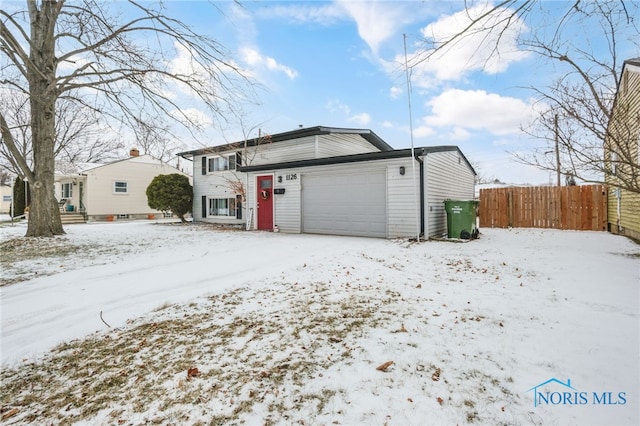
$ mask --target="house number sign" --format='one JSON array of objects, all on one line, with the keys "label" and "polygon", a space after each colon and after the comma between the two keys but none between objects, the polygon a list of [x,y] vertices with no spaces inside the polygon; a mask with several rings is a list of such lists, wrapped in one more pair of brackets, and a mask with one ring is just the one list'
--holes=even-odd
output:
[{"label": "house number sign", "polygon": [[294,174],[287,174],[286,173],[285,178],[287,181],[296,180],[298,179],[297,173],[292,173]]}]

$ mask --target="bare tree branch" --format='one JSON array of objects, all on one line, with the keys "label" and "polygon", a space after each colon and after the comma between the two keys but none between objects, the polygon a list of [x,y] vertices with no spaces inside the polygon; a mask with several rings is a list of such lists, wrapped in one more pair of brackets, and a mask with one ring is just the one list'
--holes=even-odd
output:
[{"label": "bare tree branch", "polygon": [[[587,182],[602,183],[611,170],[605,161],[605,140],[609,150],[617,153],[618,174],[627,174],[620,178],[621,186],[633,192],[640,192],[640,184],[635,177],[640,174],[637,156],[633,155],[638,136],[628,129],[616,128],[617,133],[614,138],[610,127],[615,95],[619,89],[621,64],[619,40],[623,33],[640,51],[640,35],[637,24],[640,13],[640,3],[633,1],[597,1],[583,2],[578,0],[568,3],[543,2],[539,0],[510,0],[482,9],[474,2],[465,2],[468,22],[463,28],[439,39],[424,39],[421,51],[415,57],[411,66],[430,60],[437,60],[448,51],[469,38],[484,35],[483,44],[491,43],[489,56],[500,55],[499,46],[501,38],[508,28],[516,26],[517,21],[526,23],[534,6],[541,12],[549,11],[542,19],[537,15],[536,26],[528,24],[528,30],[519,34],[518,47],[555,66],[561,74],[544,87],[528,87],[537,96],[539,116],[533,124],[522,131],[544,143],[530,153],[511,153],[517,161],[549,171],[561,171],[566,176]],[[574,28],[589,28],[577,39]],[[559,167],[555,157],[556,139],[561,159]],[[544,31],[548,28],[553,30],[548,34]],[[553,124],[557,117],[558,127]]]},{"label": "bare tree branch", "polygon": [[[235,105],[250,100],[252,82],[234,64],[229,53],[213,39],[195,32],[182,22],[167,15],[164,4],[155,5],[135,1],[106,3],[94,0],[64,1],[43,1],[29,0],[25,10],[14,13],[0,11],[0,53],[8,59],[8,65],[2,65],[2,86],[15,87],[28,95],[30,118],[25,135],[32,148],[32,163],[20,152],[11,133],[20,127],[11,127],[2,114],[2,134],[13,166],[17,166],[32,183],[33,195],[27,235],[48,236],[63,233],[53,191],[54,164],[57,156],[75,161],[86,157],[81,150],[100,156],[105,153],[78,141],[100,126],[106,129],[120,125],[135,129],[137,125],[150,131],[161,122],[181,126],[195,136],[203,124],[187,108],[197,107],[209,113],[210,120],[225,120],[225,111],[234,109]],[[86,125],[84,129],[68,117],[71,113],[81,116]],[[111,13],[121,6],[125,7],[127,14]],[[61,99],[74,105],[68,111]]]}]

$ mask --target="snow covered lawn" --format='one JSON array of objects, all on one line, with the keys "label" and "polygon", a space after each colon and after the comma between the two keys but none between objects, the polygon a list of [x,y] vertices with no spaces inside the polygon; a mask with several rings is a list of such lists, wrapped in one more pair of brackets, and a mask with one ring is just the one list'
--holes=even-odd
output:
[{"label": "snow covered lawn", "polygon": [[2,348],[1,402],[6,424],[273,424],[640,424],[640,245],[606,233],[524,229],[504,230],[484,229],[481,239],[467,243],[425,242],[219,230],[211,227],[143,222],[67,225],[67,235],[56,239],[24,240],[25,224],[0,227],[1,338]]}]

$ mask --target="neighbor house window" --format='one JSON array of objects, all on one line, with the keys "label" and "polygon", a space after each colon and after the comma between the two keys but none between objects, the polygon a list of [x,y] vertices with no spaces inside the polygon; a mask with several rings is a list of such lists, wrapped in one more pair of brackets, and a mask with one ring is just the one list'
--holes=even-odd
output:
[{"label": "neighbor house window", "polygon": [[230,170],[236,170],[236,154],[232,154],[232,155],[208,158],[208,172],[216,172]]},{"label": "neighbor house window", "polygon": [[114,193],[128,193],[128,182],[122,181],[118,181],[114,182]]},{"label": "neighbor house window", "polygon": [[62,192],[61,194],[62,198],[72,198],[72,183],[63,183],[62,186]]}]

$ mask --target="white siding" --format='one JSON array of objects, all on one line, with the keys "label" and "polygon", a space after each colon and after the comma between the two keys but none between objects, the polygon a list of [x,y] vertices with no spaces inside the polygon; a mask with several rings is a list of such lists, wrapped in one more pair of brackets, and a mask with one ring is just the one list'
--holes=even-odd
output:
[{"label": "white siding", "polygon": [[[279,189],[285,189],[285,194],[277,195],[276,193],[274,202],[275,206],[274,224],[278,226],[281,231],[292,233],[301,233],[301,199],[302,177],[299,173],[284,173],[284,171],[278,171],[275,175],[275,179],[274,188]],[[291,175],[291,179],[286,179],[287,174]],[[277,181],[281,178],[282,182]],[[295,179],[292,178],[295,174]]]},{"label": "white siding", "polygon": [[[215,223],[225,223],[234,224],[243,223],[244,219],[237,219],[234,217],[202,217],[202,197],[207,196],[205,208],[208,212],[208,200],[214,198],[235,198],[239,193],[235,191],[234,182],[241,182],[246,189],[246,174],[234,171],[212,172],[207,171],[207,175],[202,175],[202,156],[194,156],[194,201],[193,216],[195,221],[201,221]],[[215,157],[215,155],[208,155],[207,158]],[[246,210],[242,212],[245,219]],[[247,206],[243,205],[243,209]]]},{"label": "white siding", "polygon": [[247,148],[246,152],[241,150],[246,160],[243,164],[253,166],[309,159],[315,158],[315,136],[306,137],[290,140],[271,143],[267,143],[254,147]]},{"label": "white siding", "polygon": [[[419,203],[420,197],[419,184],[420,186],[420,170],[419,165],[416,161],[415,168],[415,177],[414,177],[411,157],[392,160],[384,160],[387,166],[388,202],[388,233],[390,238],[412,236],[416,236],[419,231],[417,224],[420,219]],[[400,169],[402,165],[405,170],[405,175],[400,175]]]},{"label": "white siding", "polygon": [[[235,149],[207,155],[207,159],[238,152],[243,156],[243,165],[254,166],[329,157],[374,152],[379,152],[379,149],[357,134],[332,134],[328,135],[311,136],[289,140],[263,144],[245,149],[241,147]],[[194,174],[200,174],[201,162],[201,156],[194,156]]]},{"label": "white siding", "polygon": [[[275,173],[275,188],[285,188],[285,195],[275,195],[275,214],[274,221],[282,232],[300,233],[302,230],[301,193],[304,189],[304,180],[306,175],[360,173],[384,171],[387,175],[387,206],[388,238],[415,236],[417,228],[416,221],[420,217],[416,215],[414,196],[412,171],[410,158],[400,158],[372,161],[318,166],[272,171],[267,171],[251,173],[249,178],[248,205],[255,209],[255,186],[256,176]],[[296,174],[297,180],[286,180],[286,174]],[[416,185],[419,185],[419,168],[416,164]],[[399,172],[400,165],[405,167],[405,175],[401,176]],[[282,182],[278,182],[278,177],[282,177]]]},{"label": "white siding", "polygon": [[447,233],[447,219],[443,201],[447,199],[469,200],[474,199],[475,176],[465,161],[457,151],[447,151],[445,152],[431,153],[424,157],[425,169],[425,233],[427,237],[440,237]]},{"label": "white siding", "polygon": [[369,143],[359,135],[353,134],[335,134],[331,135],[322,135],[318,137],[317,150],[315,158],[325,158],[335,156],[357,154],[371,152],[379,152],[379,149]]}]

